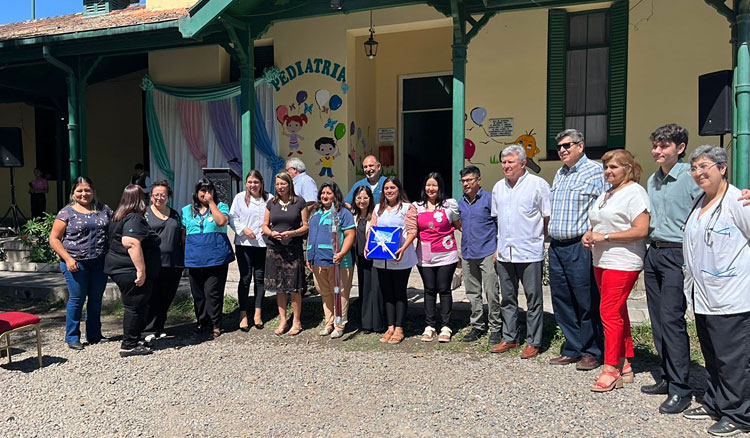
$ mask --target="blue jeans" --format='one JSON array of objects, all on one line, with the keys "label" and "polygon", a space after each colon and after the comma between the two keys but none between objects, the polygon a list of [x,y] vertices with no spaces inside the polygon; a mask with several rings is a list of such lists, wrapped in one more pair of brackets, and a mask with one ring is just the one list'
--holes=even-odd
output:
[{"label": "blue jeans", "polygon": [[79,269],[77,272],[70,272],[64,262],[59,263],[61,270],[66,280],[69,292],[66,315],[66,331],[65,340],[67,344],[80,340],[80,324],[84,303],[88,297],[86,324],[86,337],[89,342],[96,342],[102,338],[100,317],[102,304],[102,298],[107,282],[107,276],[104,272],[104,255],[99,258],[90,260],[81,260],[77,261]]}]

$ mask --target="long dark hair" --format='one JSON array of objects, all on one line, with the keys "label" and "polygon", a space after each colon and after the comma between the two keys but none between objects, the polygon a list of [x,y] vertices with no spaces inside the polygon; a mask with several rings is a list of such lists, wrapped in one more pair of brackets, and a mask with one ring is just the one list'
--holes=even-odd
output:
[{"label": "long dark hair", "polygon": [[314,204],[310,213],[310,216],[324,207],[321,200],[321,193],[324,188],[329,188],[333,193],[334,197],[332,205],[333,209],[337,212],[341,210],[341,206],[343,205],[343,196],[339,187],[335,182],[326,182],[321,185],[318,191],[317,198],[317,202]]},{"label": "long dark hair", "polygon": [[444,189],[445,189],[444,181],[442,177],[439,173],[435,172],[430,172],[425,178],[421,189],[420,202],[422,205],[426,206],[428,201],[428,197],[425,188],[426,184],[429,179],[433,179],[437,182],[438,188],[437,198],[435,203],[436,207],[442,207],[446,199],[445,193]]},{"label": "long dark hair", "polygon": [[129,184],[124,190],[119,204],[111,219],[113,221],[122,221],[129,213],[134,212],[142,216],[146,209],[146,203],[145,194],[142,188],[138,185],[134,184]]},{"label": "long dark hair", "polygon": [[387,206],[387,201],[385,195],[385,185],[389,183],[395,184],[399,191],[398,204],[397,210],[401,210],[400,209],[403,203],[408,203],[409,201],[407,196],[404,190],[403,185],[399,179],[394,176],[386,178],[383,185],[383,191],[379,205],[378,211],[378,215],[381,215],[385,210]]},{"label": "long dark hair", "polygon": [[85,184],[89,185],[92,190],[93,194],[92,200],[90,204],[90,207],[93,212],[97,212],[101,209],[101,205],[96,198],[96,192],[92,181],[90,178],[83,176],[78,176],[73,182],[71,188],[69,199],[69,205],[75,205],[76,203],[74,196],[74,192],[78,186],[85,183]]},{"label": "long dark hair", "polygon": [[214,201],[217,205],[221,201],[217,192],[216,192],[214,183],[207,178],[203,177],[197,181],[193,195],[193,202],[191,206],[191,212],[192,216],[197,216],[199,212],[203,205],[200,201],[198,194],[203,188],[212,193]]},{"label": "long dark hair", "polygon": [[356,203],[356,198],[361,192],[365,192],[369,199],[368,207],[367,207],[364,219],[369,221],[375,206],[374,203],[374,197],[372,191],[368,185],[361,185],[356,188],[353,193],[351,209],[352,214],[358,219],[361,219],[361,213],[359,208]]},{"label": "long dark hair", "polygon": [[[258,179],[260,182],[260,194],[262,199],[266,201],[268,194],[265,189],[264,180],[262,174],[257,170],[252,170],[247,173],[245,180],[245,183],[247,183],[247,180],[251,177]],[[249,199],[250,194],[248,190],[246,193],[246,199]]]}]

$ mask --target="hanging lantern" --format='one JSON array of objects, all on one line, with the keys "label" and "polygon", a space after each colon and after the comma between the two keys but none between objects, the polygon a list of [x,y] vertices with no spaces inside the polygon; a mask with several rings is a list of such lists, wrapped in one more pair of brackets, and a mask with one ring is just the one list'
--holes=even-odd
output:
[{"label": "hanging lantern", "polygon": [[369,59],[373,59],[377,55],[378,43],[373,36],[375,32],[374,32],[372,20],[372,11],[370,11],[370,30],[369,28],[370,35],[367,41],[364,42],[364,46],[366,55]]}]

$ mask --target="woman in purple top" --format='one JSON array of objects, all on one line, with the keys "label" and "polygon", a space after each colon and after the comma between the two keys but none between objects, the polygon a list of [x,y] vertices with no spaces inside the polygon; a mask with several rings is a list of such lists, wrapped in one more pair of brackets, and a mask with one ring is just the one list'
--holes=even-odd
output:
[{"label": "woman in purple top", "polygon": [[70,204],[62,209],[57,215],[49,239],[49,244],[61,259],[60,268],[66,280],[69,292],[66,315],[66,331],[65,340],[69,347],[76,350],[84,349],[80,339],[80,322],[84,303],[88,297],[86,324],[86,338],[90,344],[106,341],[102,334],[100,320],[102,297],[107,281],[107,276],[104,272],[104,257],[107,251],[107,230],[112,211],[109,207],[96,201],[92,180],[86,177],[80,177],[73,181],[70,198]]}]

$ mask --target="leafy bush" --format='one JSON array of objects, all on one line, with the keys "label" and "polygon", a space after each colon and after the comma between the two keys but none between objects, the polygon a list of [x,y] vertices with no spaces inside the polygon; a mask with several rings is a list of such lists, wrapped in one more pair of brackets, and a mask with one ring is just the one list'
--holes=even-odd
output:
[{"label": "leafy bush", "polygon": [[22,226],[20,235],[18,239],[22,242],[24,246],[30,250],[30,254],[27,260],[31,262],[42,263],[52,263],[58,261],[58,257],[49,245],[48,240],[55,218],[54,214],[44,213],[44,216],[30,219]]}]

